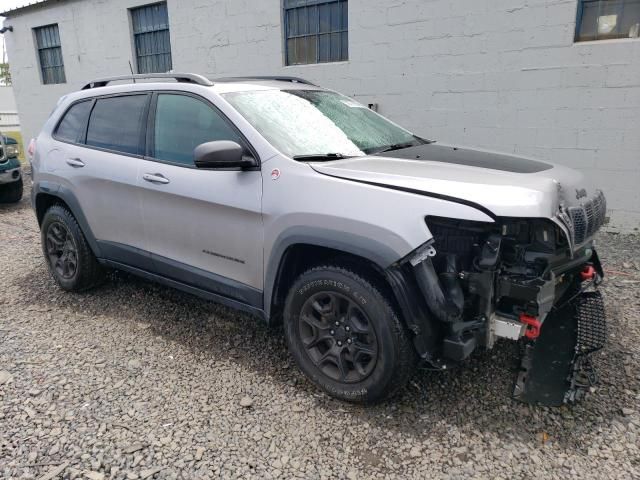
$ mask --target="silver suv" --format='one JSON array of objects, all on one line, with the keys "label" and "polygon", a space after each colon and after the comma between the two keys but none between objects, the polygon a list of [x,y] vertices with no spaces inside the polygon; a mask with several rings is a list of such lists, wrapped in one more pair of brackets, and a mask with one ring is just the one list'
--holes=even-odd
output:
[{"label": "silver suv", "polygon": [[121,269],[250,313],[272,324],[282,323],[291,354],[309,379],[330,394],[344,400],[369,403],[385,398],[404,385],[417,365],[443,370],[464,361],[479,347],[491,348],[499,337],[522,342],[524,349],[514,395],[525,401],[558,404],[577,398],[584,389],[590,353],[601,347],[605,336],[602,301],[596,288],[603,275],[592,239],[605,220],[605,199],[578,172],[545,162],[439,144],[419,137],[346,96],[292,77],[259,77],[210,80],[195,74],[157,74],[100,79],[61,99],[34,144],[32,202],[41,228],[43,252],[53,277],[64,290],[77,291],[99,285],[105,268]]}]

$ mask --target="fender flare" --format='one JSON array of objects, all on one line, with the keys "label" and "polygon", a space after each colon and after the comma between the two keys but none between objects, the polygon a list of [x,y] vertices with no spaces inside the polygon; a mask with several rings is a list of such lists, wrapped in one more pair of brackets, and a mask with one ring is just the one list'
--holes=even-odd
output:
[{"label": "fender flare", "polygon": [[46,181],[41,181],[33,184],[32,189],[32,207],[37,213],[37,199],[39,195],[44,194],[58,198],[66,204],[78,223],[82,231],[94,254],[97,258],[101,258],[101,252],[98,244],[88,223],[77,198],[73,192],[68,188],[58,183]]},{"label": "fender flare", "polygon": [[278,277],[281,271],[286,255],[287,250],[292,246],[299,244],[309,245],[333,249],[358,256],[366,259],[377,265],[383,271],[403,256],[385,244],[373,239],[346,232],[319,227],[301,226],[295,226],[286,230],[279,235],[274,243],[266,266],[263,299],[266,318],[270,318],[272,302]]}]

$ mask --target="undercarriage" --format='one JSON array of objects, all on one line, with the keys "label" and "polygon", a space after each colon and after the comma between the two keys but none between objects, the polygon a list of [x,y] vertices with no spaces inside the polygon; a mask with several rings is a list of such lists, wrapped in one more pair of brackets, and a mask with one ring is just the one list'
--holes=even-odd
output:
[{"label": "undercarriage", "polygon": [[578,400],[596,379],[590,356],[604,345],[606,333],[603,303],[597,287],[604,275],[592,242],[584,242],[577,248],[563,230],[551,220],[502,218],[494,224],[428,216],[427,223],[434,238],[408,257],[419,289],[426,301],[430,316],[435,318],[441,341],[436,347],[438,354],[428,359],[433,366],[445,369],[448,364],[463,361],[477,348],[493,348],[497,339],[503,338],[521,342],[522,350],[521,367],[515,383],[514,398],[525,402],[548,405],[557,405]]}]

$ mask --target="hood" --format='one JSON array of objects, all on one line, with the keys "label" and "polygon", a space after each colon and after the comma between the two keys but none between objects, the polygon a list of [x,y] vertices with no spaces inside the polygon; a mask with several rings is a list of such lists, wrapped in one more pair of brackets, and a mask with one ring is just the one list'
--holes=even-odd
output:
[{"label": "hood", "polygon": [[485,151],[468,149],[445,145],[427,144],[376,155],[311,164],[312,168],[320,173],[344,179],[373,184],[441,197],[448,197],[481,206],[496,216],[514,217],[553,218],[561,205],[568,207],[579,204],[580,198],[593,196],[595,192],[586,182],[583,174],[568,168],[535,160]]}]

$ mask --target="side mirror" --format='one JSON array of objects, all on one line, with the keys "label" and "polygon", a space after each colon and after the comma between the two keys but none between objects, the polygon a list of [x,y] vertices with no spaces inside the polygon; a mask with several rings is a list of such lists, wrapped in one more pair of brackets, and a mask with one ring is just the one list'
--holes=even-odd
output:
[{"label": "side mirror", "polygon": [[245,156],[243,148],[236,142],[223,140],[208,142],[198,145],[193,151],[195,167],[206,169],[248,168],[253,167],[257,165],[255,159]]}]

